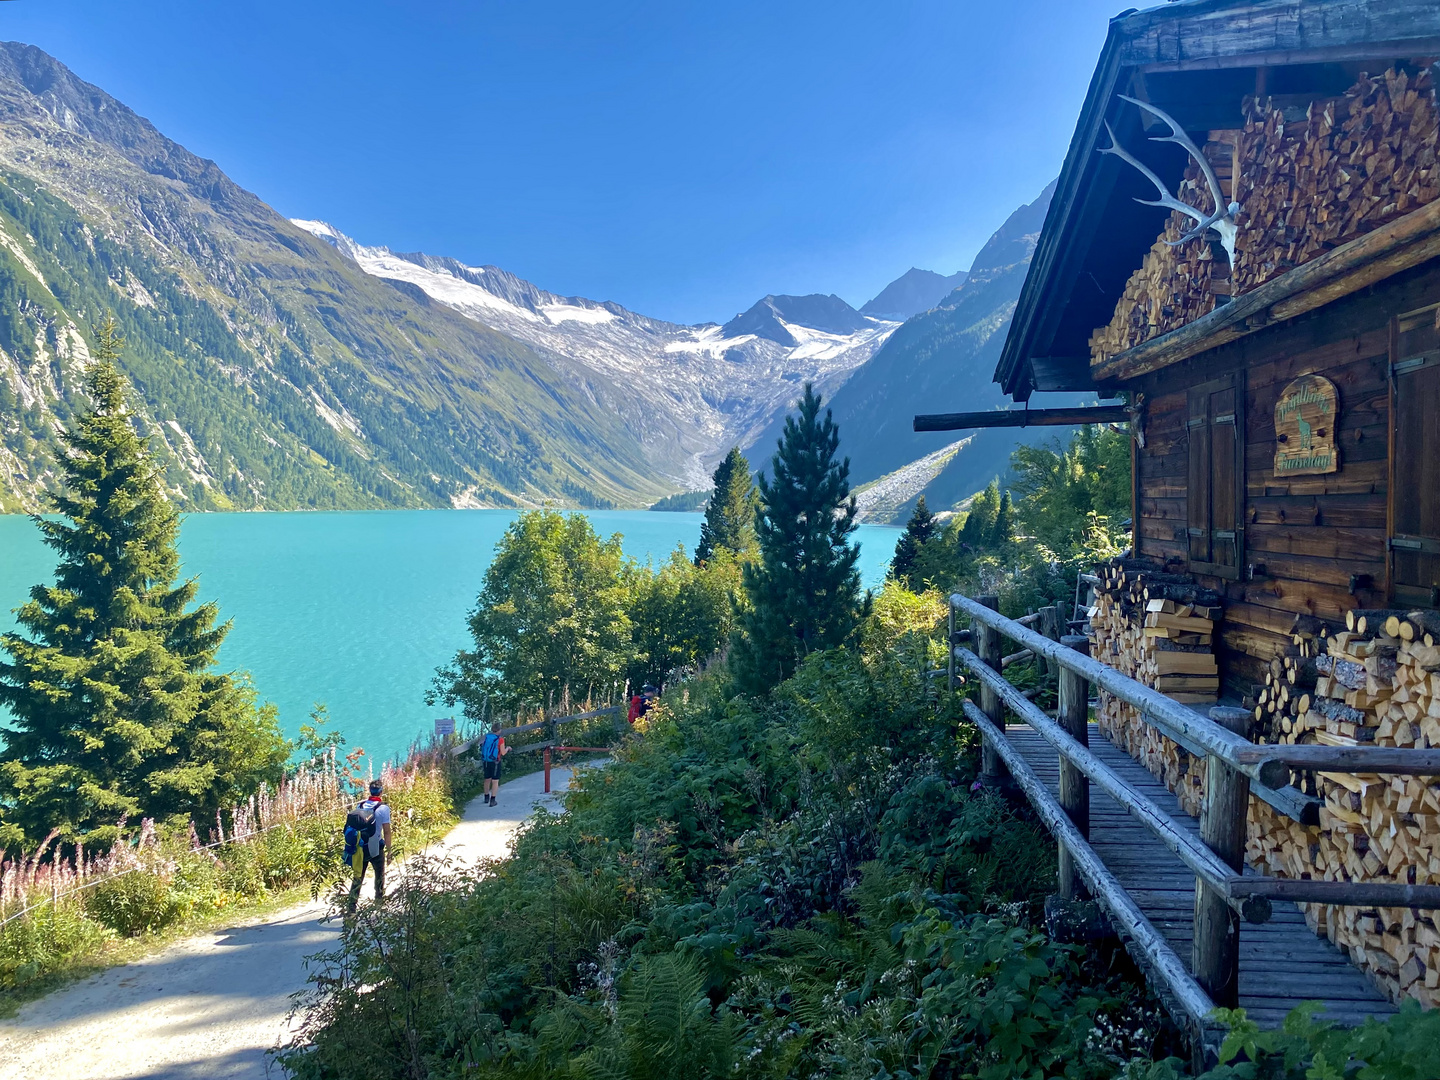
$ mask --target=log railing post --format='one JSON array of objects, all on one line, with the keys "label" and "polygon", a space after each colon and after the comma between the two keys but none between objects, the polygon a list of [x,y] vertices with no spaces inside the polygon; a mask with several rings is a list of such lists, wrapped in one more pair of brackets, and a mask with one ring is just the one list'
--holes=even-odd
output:
[{"label": "log railing post", "polygon": [[956,689],[955,628],[955,610],[953,604],[947,600],[948,621],[946,638],[947,662],[947,683],[949,692],[953,695]]},{"label": "log railing post", "polygon": [[[972,620],[972,634],[976,653],[980,660],[997,673],[1001,671],[1001,661],[1003,653],[1002,635],[999,631],[976,620]],[[985,740],[982,744],[982,782],[989,786],[999,786],[1009,775],[999,753]],[[1004,705],[998,694],[982,682],[980,689],[980,708],[997,728],[1004,731]],[[976,596],[976,602],[982,606],[998,611],[999,599],[996,595]]]},{"label": "log railing post", "polygon": [[[1197,879],[1195,898],[1192,965],[1196,978],[1218,1006],[1233,1008],[1238,1004],[1238,983],[1240,916],[1215,889]],[[1243,872],[1249,790],[1249,778],[1214,755],[1206,755],[1205,790],[1200,825],[1201,838],[1214,853],[1237,873]],[[1247,735],[1250,714],[1246,709],[1219,707],[1210,710],[1210,719],[1241,736]]]},{"label": "log railing post", "polygon": [[[1083,745],[1088,746],[1089,682],[1080,675],[1058,665],[1058,708],[1057,721],[1064,730]],[[1061,755],[1059,762],[1059,802],[1083,837],[1089,838],[1089,780],[1077,766]],[[1062,844],[1058,854],[1058,894],[1067,900],[1081,899],[1084,888],[1068,851]],[[1065,635],[1060,638],[1062,645],[1088,655],[1089,639],[1083,635]]]},{"label": "log railing post", "polygon": [[[1061,637],[1057,606],[1048,605],[1039,608],[1038,632],[1050,640],[1059,641]],[[1037,657],[1038,673],[1044,675],[1053,675],[1057,673],[1058,667],[1054,662],[1042,657]]]}]

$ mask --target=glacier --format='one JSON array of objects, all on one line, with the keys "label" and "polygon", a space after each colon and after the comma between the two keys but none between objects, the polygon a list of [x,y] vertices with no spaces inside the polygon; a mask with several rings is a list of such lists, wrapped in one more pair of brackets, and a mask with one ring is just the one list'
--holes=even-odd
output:
[{"label": "glacier", "polygon": [[[614,408],[638,431],[654,471],[686,490],[707,489],[714,464],[734,445],[747,450],[794,402],[806,381],[828,396],[875,353],[901,323],[859,313],[838,298],[767,296],[723,327],[714,324],[684,325],[644,316],[614,303],[553,294],[496,266],[470,266],[456,259],[362,245],[325,221],[292,219],[294,224],[336,248],[372,276],[406,284],[491,329],[533,347],[577,388]],[[725,333],[733,323],[763,332]],[[768,457],[769,446],[757,450]]]}]

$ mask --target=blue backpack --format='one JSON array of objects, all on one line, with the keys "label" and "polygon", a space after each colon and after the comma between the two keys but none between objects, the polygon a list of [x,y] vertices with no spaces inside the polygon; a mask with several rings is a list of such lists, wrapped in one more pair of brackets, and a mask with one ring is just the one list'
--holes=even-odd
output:
[{"label": "blue backpack", "polygon": [[381,805],[380,801],[367,798],[351,809],[347,815],[343,834],[345,843],[344,859],[347,864],[359,865],[357,859],[358,851],[374,836],[377,826],[375,819],[375,811]]},{"label": "blue backpack", "polygon": [[495,732],[486,734],[482,743],[481,756],[484,761],[490,762],[499,761],[499,748],[500,738]]}]

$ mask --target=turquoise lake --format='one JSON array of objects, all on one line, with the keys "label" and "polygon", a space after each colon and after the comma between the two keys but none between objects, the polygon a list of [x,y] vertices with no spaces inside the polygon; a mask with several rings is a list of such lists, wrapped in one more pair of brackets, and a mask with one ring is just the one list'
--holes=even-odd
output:
[{"label": "turquoise lake", "polygon": [[[185,516],[179,538],[184,574],[199,576],[199,599],[219,601],[222,617],[234,623],[218,659],[222,668],[249,671],[262,698],[277,704],[285,731],[292,736],[316,702],[323,702],[350,744],[381,760],[397,757],[445,711],[425,706],[423,697],[434,671],[466,643],[465,616],[472,608],[494,548],[514,514],[503,510],[201,514]],[[0,518],[0,630],[14,628],[13,609],[23,603],[34,583],[53,580],[54,558],[27,517],[3,514]],[[623,534],[625,553],[640,560],[663,558],[680,543],[693,552],[703,515],[631,511],[589,511],[588,515],[601,535]],[[882,582],[900,529],[862,524],[857,534],[863,580],[868,587]]]}]

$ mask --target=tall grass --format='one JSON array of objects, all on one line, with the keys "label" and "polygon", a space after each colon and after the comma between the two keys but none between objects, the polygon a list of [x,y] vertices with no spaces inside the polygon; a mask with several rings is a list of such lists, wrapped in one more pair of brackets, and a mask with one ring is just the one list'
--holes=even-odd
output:
[{"label": "tall grass", "polygon": [[[82,845],[56,845],[54,833],[31,852],[0,853],[0,987],[13,990],[85,959],[96,959],[117,939],[152,934],[234,908],[254,905],[287,890],[306,885],[314,896],[348,872],[341,859],[343,812],[361,793],[367,780],[354,768],[358,753],[341,760],[332,752],[296,770],[275,787],[265,786],[211,822],[162,829],[147,818],[131,833],[121,821],[120,833],[108,852],[88,855]],[[415,748],[404,764],[383,766],[380,776],[393,814],[393,858],[412,853],[451,827],[458,803],[468,791],[473,764],[432,745]]]}]

